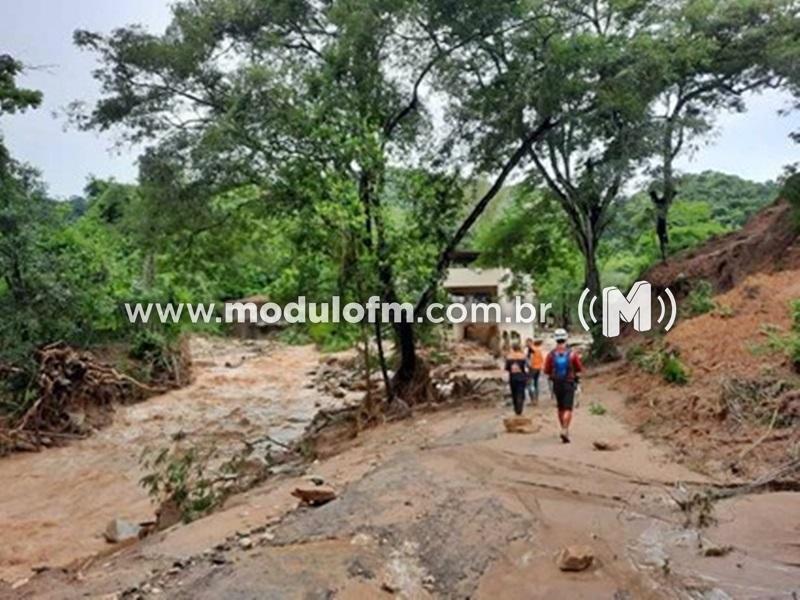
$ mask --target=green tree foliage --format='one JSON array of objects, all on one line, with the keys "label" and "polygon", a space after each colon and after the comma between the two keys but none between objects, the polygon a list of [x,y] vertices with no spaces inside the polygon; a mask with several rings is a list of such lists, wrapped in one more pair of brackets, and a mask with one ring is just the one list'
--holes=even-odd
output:
[{"label": "green tree foliage", "polygon": [[583,264],[580,253],[571,234],[570,227],[563,212],[549,192],[539,190],[528,185],[521,185],[510,188],[503,212],[483,222],[476,232],[475,241],[476,248],[481,251],[480,264],[487,266],[500,266],[508,268],[518,276],[528,275],[534,283],[534,289],[541,301],[553,304],[552,313],[557,316],[562,325],[567,326],[574,316],[573,311],[580,294]]},{"label": "green tree foliage", "polygon": [[[482,147],[495,150],[480,166],[497,174],[488,190],[464,213],[461,174],[450,158],[455,145],[474,139],[474,132],[453,124],[441,140],[431,135],[426,85],[450,89],[465,61],[481,53],[483,62],[492,59],[479,49],[522,29],[527,50],[549,44],[561,28],[543,5],[466,3],[457,8],[436,2],[387,3],[380,0],[319,4],[214,0],[176,3],[173,21],[163,36],[153,35],[135,27],[118,30],[108,37],[77,31],[76,43],[99,53],[104,65],[98,74],[105,93],[94,109],[78,118],[84,126],[105,129],[121,124],[130,140],[153,142],[142,169],[145,196],[169,210],[176,220],[192,215],[182,228],[191,229],[195,215],[206,215],[210,200],[241,186],[256,185],[259,198],[272,210],[303,218],[307,224],[304,244],[340,267],[336,283],[342,292],[360,300],[375,292],[388,301],[410,299],[421,309],[432,299],[452,253],[534,143],[550,125],[550,107],[558,105],[556,97],[525,122],[515,124],[514,138],[494,141],[491,134],[480,135]],[[409,385],[417,374],[412,324],[399,324],[394,328],[402,357],[397,373],[398,384]],[[525,78],[530,89],[544,90],[579,64],[555,65],[539,75],[533,70]],[[446,115],[451,124],[456,113],[473,111],[483,100],[474,83]],[[393,185],[397,172],[404,172],[402,188]],[[399,217],[401,205],[410,219]]]},{"label": "green tree foliage", "polygon": [[693,146],[705,134],[712,130],[716,117],[725,110],[743,111],[745,107],[743,97],[747,93],[785,84],[790,56],[797,56],[799,45],[796,37],[798,8],[793,0],[726,0],[718,2],[702,0],[689,1],[665,5],[657,37],[657,49],[660,59],[655,68],[661,80],[662,91],[652,106],[652,120],[657,161],[652,171],[654,178],[650,196],[656,210],[655,221],[662,259],[666,257],[669,242],[668,217],[673,201],[684,192],[677,178],[673,162],[681,152]]}]

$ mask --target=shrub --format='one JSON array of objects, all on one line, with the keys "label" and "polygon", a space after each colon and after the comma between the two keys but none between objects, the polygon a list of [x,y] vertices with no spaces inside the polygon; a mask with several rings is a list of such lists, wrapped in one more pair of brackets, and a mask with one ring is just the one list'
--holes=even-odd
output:
[{"label": "shrub", "polygon": [[687,383],[689,379],[687,370],[683,364],[676,355],[670,353],[665,355],[661,365],[661,374],[665,381],[672,384],[683,385]]},{"label": "shrub", "polygon": [[800,335],[800,299],[796,299],[790,302],[790,307],[792,323],[792,329]]},{"label": "shrub", "polygon": [[718,305],[715,312],[719,317],[724,318],[732,318],[735,314],[733,308],[729,305]]},{"label": "shrub", "polygon": [[695,316],[707,313],[713,310],[716,306],[712,297],[713,289],[711,283],[704,280],[699,280],[688,295],[686,300],[687,312],[689,316]]},{"label": "shrub", "polygon": [[781,197],[786,199],[792,206],[794,211],[796,224],[800,227],[800,173],[795,173],[786,179],[780,193]]},{"label": "shrub", "polygon": [[601,404],[596,402],[592,402],[589,406],[589,412],[591,415],[600,416],[607,414],[607,409]]},{"label": "shrub", "polygon": [[147,490],[149,496],[160,506],[169,502],[179,509],[185,522],[193,520],[207,513],[220,504],[224,497],[216,484],[215,478],[209,468],[209,464],[216,454],[212,448],[201,450],[195,447],[187,448],[177,446],[164,448],[157,452],[146,448],[140,459],[141,466],[149,473],[140,480],[140,484]]},{"label": "shrub", "polygon": [[689,372],[680,360],[676,351],[666,349],[663,345],[659,345],[648,351],[641,347],[635,347],[630,350],[627,355],[628,360],[646,372],[660,375],[667,383],[681,385],[688,383],[689,379]]}]

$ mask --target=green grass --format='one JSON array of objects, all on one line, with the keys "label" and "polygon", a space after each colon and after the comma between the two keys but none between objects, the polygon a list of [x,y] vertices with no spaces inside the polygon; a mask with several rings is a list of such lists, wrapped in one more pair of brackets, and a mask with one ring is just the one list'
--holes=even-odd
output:
[{"label": "green grass", "polygon": [[601,416],[607,414],[607,409],[601,404],[597,402],[592,402],[589,406],[589,414],[596,416]]}]

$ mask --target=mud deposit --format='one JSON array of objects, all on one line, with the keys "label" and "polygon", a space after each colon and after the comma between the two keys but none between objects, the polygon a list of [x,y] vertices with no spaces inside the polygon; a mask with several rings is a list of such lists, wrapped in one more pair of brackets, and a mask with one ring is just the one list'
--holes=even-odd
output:
[{"label": "mud deposit", "polygon": [[10,583],[29,576],[32,568],[61,566],[109,548],[101,534],[109,520],[120,517],[135,522],[152,520],[154,509],[139,481],[143,474],[138,461],[143,448],[162,448],[177,436],[199,441],[212,441],[219,446],[266,434],[284,443],[298,437],[320,407],[338,406],[342,401],[320,395],[308,385],[320,355],[310,346],[288,347],[262,342],[213,341],[198,338],[193,341],[195,382],[191,386],[150,399],[137,405],[118,408],[112,425],[83,440],[66,446],[35,453],[12,455],[0,461],[0,579]]},{"label": "mud deposit", "polygon": [[[796,542],[800,527],[800,495],[788,492],[741,496],[715,504],[710,527],[685,526],[686,517],[672,498],[715,482],[673,462],[665,452],[621,424],[622,398],[589,380],[578,411],[571,445],[559,444],[553,409],[549,402],[526,413],[542,427],[534,434],[506,434],[501,421],[510,411],[502,397],[488,398],[484,404],[431,413],[364,432],[344,452],[309,466],[309,473],[337,489],[338,498],[318,508],[300,507],[290,493],[303,477],[273,479],[241,496],[223,510],[191,524],[169,530],[80,569],[46,571],[13,591],[18,598],[376,598],[383,597],[416,598],[746,598],[789,597],[800,590],[800,551]],[[561,548],[573,544],[589,546],[595,556],[590,568],[580,572],[560,572],[554,558]],[[584,409],[590,400],[604,403],[609,412],[599,417]],[[592,442],[600,437],[613,441],[618,450],[595,451]]]}]

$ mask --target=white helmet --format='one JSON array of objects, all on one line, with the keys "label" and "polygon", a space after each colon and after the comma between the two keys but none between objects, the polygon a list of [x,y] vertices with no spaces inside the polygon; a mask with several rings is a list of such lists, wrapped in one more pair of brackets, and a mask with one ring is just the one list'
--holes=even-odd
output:
[{"label": "white helmet", "polygon": [[562,328],[559,328],[554,331],[553,336],[556,341],[557,342],[562,341],[566,341],[568,337],[568,334],[566,330]]}]

